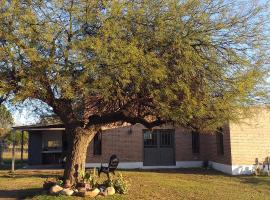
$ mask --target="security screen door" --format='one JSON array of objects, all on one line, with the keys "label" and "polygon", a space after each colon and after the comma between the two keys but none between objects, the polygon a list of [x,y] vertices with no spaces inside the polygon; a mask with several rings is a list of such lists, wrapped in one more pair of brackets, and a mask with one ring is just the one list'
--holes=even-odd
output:
[{"label": "security screen door", "polygon": [[174,129],[156,129],[151,131],[149,130],[144,130],[143,132],[144,146],[144,163],[143,161],[144,166],[166,166],[175,165],[175,161],[174,142]]}]

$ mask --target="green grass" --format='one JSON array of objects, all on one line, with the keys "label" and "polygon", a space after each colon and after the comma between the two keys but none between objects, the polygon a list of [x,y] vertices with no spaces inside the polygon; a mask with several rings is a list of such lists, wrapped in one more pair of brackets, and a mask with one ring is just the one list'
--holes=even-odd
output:
[{"label": "green grass", "polygon": [[[266,199],[270,200],[270,177],[238,176],[232,177],[210,170],[206,171],[201,169],[180,169],[178,170],[142,171],[121,171],[123,175],[130,183],[130,192],[126,195],[118,195],[103,197],[99,196],[95,199],[104,199],[108,200],[115,199],[127,199],[131,200],[144,199],[153,199],[157,200],[166,199],[176,199],[199,200],[203,199],[210,200],[227,200],[231,199],[252,200],[256,199],[261,200]],[[55,197],[44,194],[41,189],[44,180],[48,177],[62,174],[62,170],[39,170],[35,171],[27,170],[18,170],[14,176],[10,176],[6,171],[0,171],[0,198],[24,197],[28,197],[28,199],[35,199],[39,200],[52,199],[85,199],[78,197],[71,197],[59,196]]]}]

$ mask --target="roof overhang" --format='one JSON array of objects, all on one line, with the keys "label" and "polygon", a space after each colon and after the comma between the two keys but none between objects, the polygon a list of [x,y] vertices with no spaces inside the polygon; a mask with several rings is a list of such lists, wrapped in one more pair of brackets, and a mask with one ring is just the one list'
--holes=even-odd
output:
[{"label": "roof overhang", "polygon": [[15,130],[28,131],[56,131],[60,130],[64,131],[65,129],[64,125],[62,124],[56,124],[52,125],[33,125],[19,126],[11,127]]}]

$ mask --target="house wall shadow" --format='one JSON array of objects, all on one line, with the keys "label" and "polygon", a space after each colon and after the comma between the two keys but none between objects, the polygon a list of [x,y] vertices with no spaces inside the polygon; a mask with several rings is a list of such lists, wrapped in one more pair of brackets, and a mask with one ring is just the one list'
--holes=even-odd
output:
[{"label": "house wall shadow", "polygon": [[1,190],[0,188],[0,199],[10,199],[8,198],[18,199],[31,198],[40,194],[43,192],[42,188],[32,188],[30,189],[25,189],[9,190]]}]

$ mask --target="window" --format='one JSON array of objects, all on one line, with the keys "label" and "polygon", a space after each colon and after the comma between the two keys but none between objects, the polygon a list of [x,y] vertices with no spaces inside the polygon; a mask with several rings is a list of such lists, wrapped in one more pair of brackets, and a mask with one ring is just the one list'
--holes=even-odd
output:
[{"label": "window", "polygon": [[60,140],[48,140],[47,147],[50,148],[54,149],[61,148],[61,144]]},{"label": "window", "polygon": [[221,129],[220,127],[216,133],[216,137],[217,149],[217,154],[220,155],[224,155],[224,144],[223,137],[224,135],[222,127]]},{"label": "window", "polygon": [[157,132],[151,131],[146,130],[144,133],[144,147],[150,148],[153,147],[157,147]]},{"label": "window", "polygon": [[169,130],[161,130],[160,135],[160,147],[169,148],[169,147],[173,147],[173,135],[171,131]]},{"label": "window", "polygon": [[193,131],[192,132],[192,153],[200,153],[200,145],[199,132]]},{"label": "window", "polygon": [[94,136],[93,147],[93,154],[96,155],[101,155],[102,151],[102,132],[100,131]]},{"label": "window", "polygon": [[144,130],[144,147],[147,148],[159,148],[157,147],[164,148],[169,148],[173,147],[174,143],[173,136],[173,130],[167,129],[156,129],[151,131],[149,130]]}]

